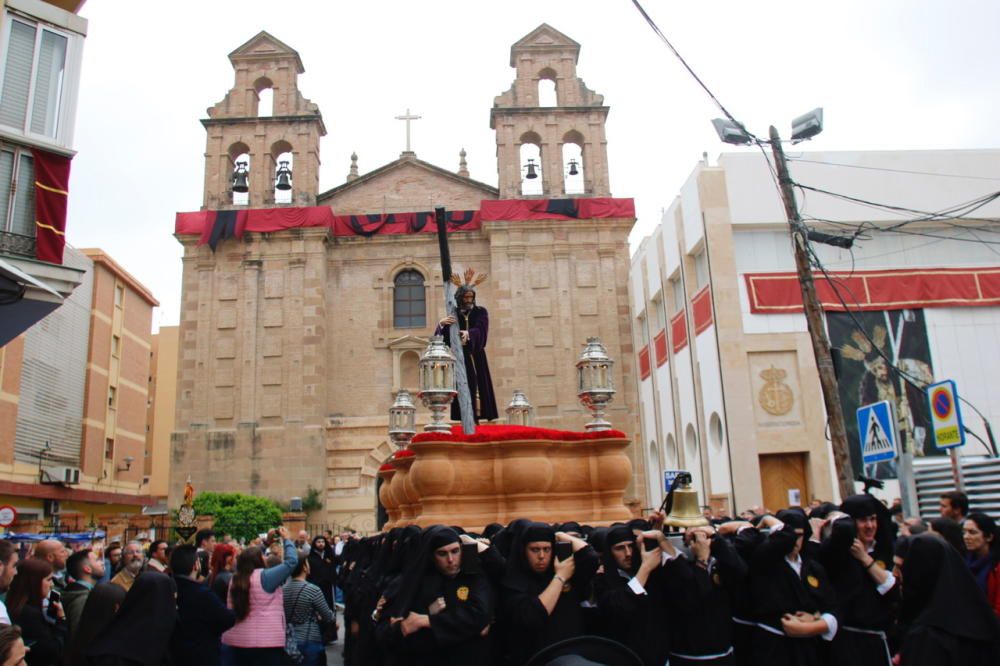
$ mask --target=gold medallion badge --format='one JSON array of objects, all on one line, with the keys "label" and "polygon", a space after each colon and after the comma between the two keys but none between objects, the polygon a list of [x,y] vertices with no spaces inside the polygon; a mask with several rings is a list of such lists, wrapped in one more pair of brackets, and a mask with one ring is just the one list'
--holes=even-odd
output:
[{"label": "gold medallion badge", "polygon": [[807,584],[814,588],[819,588],[819,580],[814,576],[810,575],[806,577]]},{"label": "gold medallion badge", "polygon": [[462,586],[457,589],[456,594],[457,598],[462,601],[466,601],[469,596],[469,588],[465,586]]}]

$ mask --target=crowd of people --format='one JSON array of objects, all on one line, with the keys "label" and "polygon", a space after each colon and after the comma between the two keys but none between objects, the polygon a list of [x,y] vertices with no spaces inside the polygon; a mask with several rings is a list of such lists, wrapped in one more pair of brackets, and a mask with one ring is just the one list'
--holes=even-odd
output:
[{"label": "crowd of people", "polygon": [[963,493],[950,492],[941,497],[941,516],[932,520],[908,519],[866,493],[849,497],[839,505],[818,503],[771,512],[755,507],[736,518],[713,516],[710,525],[665,531],[663,513],[609,526],[593,527],[572,522],[555,525],[522,519],[469,534],[459,526],[402,527],[366,537],[298,534],[294,541],[283,526],[244,546],[203,529],[190,546],[154,540],[72,550],[53,538],[39,542],[27,553],[10,541],[0,541],[0,666],[124,666],[128,665],[325,666],[327,645],[337,640],[337,611],[344,609],[343,659],[346,666],[606,664],[696,666],[712,665],[995,666],[1000,663],[1000,534],[991,516],[971,511]]}]

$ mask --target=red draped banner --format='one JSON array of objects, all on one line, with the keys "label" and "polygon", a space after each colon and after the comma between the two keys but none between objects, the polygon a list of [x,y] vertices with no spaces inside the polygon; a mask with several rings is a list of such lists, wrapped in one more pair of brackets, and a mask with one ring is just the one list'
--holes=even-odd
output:
[{"label": "red draped banner", "polygon": [[71,158],[32,148],[35,183],[36,258],[41,261],[62,265],[65,243],[65,233]]},{"label": "red draped banner", "polygon": [[[834,286],[821,274],[815,274],[816,291],[823,308],[830,311],[845,311],[842,299],[851,310],[872,311],[938,307],[990,306],[1000,304],[1000,267],[978,267],[962,269],[942,268],[932,269],[902,269],[877,271],[829,272]],[[778,273],[744,273],[751,311],[755,314],[802,312],[801,292],[797,275],[791,272]]]}]

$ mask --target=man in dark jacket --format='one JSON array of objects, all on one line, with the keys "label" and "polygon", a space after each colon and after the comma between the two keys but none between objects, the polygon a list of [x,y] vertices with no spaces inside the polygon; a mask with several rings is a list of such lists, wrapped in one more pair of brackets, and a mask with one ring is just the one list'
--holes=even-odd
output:
[{"label": "man in dark jacket", "polygon": [[62,595],[63,604],[67,619],[69,636],[72,637],[79,622],[88,596],[93,588],[104,575],[104,559],[91,549],[82,549],[69,557],[67,561],[67,571],[74,580],[66,588]]},{"label": "man in dark jacket", "polygon": [[218,666],[220,659],[221,634],[236,624],[234,611],[225,607],[214,593],[198,581],[199,565],[196,549],[189,545],[175,547],[170,558],[170,568],[174,575],[177,587],[177,622],[171,639],[170,652],[173,663],[188,666]]}]

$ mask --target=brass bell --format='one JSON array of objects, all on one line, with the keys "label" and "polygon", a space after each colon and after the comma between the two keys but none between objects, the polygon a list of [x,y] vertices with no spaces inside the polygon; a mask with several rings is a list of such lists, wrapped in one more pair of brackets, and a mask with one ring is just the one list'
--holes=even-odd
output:
[{"label": "brass bell", "polygon": [[569,164],[569,168],[568,175],[575,176],[579,174],[578,163],[575,159],[571,159],[568,164]]},{"label": "brass bell", "polygon": [[291,181],[292,173],[291,169],[288,167],[289,161],[280,161],[276,174],[276,180],[275,189],[285,191],[292,189]]},{"label": "brass bell", "polygon": [[691,488],[691,479],[690,474],[684,474],[682,478],[678,477],[679,485],[671,490],[673,497],[669,514],[663,524],[674,527],[690,527],[705,526],[709,523],[700,510],[697,491]]},{"label": "brass bell", "polygon": [[249,169],[246,160],[237,162],[233,173],[232,182],[232,192],[245,193],[249,191],[248,182]]},{"label": "brass bell", "polygon": [[539,176],[536,171],[536,166],[533,158],[529,158],[526,166],[527,170],[526,179],[535,179]]}]

